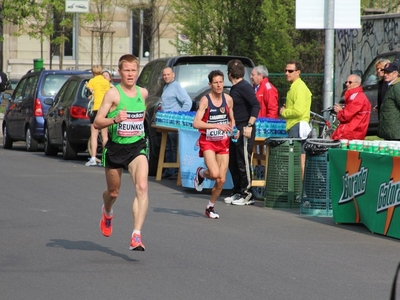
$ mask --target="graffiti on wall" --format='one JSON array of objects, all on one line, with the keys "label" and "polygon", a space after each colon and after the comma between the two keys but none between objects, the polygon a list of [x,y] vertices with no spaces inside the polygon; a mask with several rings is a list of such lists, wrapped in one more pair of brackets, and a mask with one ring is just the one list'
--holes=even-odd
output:
[{"label": "graffiti on wall", "polygon": [[400,15],[394,17],[393,14],[386,18],[381,15],[374,19],[370,17],[361,20],[362,26],[360,29],[348,29],[336,30],[335,51],[335,102],[338,102],[343,88],[343,84],[349,74],[354,70],[359,70],[364,71],[375,57],[377,55],[386,52],[400,50],[400,30],[399,26],[400,20]]}]

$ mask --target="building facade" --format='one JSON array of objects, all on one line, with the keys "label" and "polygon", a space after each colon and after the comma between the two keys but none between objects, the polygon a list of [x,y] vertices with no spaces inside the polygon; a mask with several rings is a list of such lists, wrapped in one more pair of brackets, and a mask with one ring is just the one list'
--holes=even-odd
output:
[{"label": "building facade", "polygon": [[[126,7],[112,6],[112,19],[107,27],[100,30],[96,25],[83,23],[80,15],[78,21],[74,21],[74,27],[71,31],[66,33],[69,39],[56,53],[52,55],[50,42],[46,39],[42,42],[38,39],[32,39],[26,34],[17,35],[12,34],[18,31],[18,26],[8,23],[4,23],[3,34],[3,70],[8,74],[9,78],[18,79],[33,67],[33,60],[38,59],[43,59],[45,69],[90,69],[92,65],[101,64],[103,68],[116,71],[119,57],[124,54],[131,53],[138,57],[142,66],[150,59],[161,57],[178,55],[177,48],[173,45],[177,43],[178,36],[174,26],[168,22],[168,17],[160,21],[158,32],[154,32],[150,42],[145,30],[139,31],[146,22],[146,13],[135,13],[124,8]],[[60,58],[59,52],[63,52]]]}]

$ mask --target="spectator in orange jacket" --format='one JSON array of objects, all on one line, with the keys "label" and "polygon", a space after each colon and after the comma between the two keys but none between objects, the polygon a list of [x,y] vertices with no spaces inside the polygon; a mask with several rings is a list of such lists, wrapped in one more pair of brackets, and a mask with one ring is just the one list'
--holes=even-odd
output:
[{"label": "spectator in orange jacket", "polygon": [[345,106],[344,108],[337,103],[334,106],[334,110],[337,114],[337,117],[340,122],[338,127],[333,134],[331,138],[334,140],[344,139],[353,140],[353,139],[364,140],[367,133],[371,111],[371,105],[361,86],[361,78],[355,74],[351,74],[346,81],[346,85],[347,89],[345,93]]},{"label": "spectator in orange jacket", "polygon": [[256,97],[260,103],[261,108],[258,117],[261,118],[278,118],[278,92],[276,88],[269,82],[268,77],[268,70],[264,65],[259,65],[253,69],[250,77],[253,83],[253,87],[255,91]]}]

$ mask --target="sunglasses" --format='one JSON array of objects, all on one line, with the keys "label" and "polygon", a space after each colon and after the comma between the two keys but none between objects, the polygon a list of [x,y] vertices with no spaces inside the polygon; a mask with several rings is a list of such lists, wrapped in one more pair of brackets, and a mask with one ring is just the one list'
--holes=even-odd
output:
[{"label": "sunglasses", "polygon": [[345,81],[345,84],[352,84],[354,82],[350,81]]},{"label": "sunglasses", "polygon": [[284,71],[286,74],[286,72],[290,73],[294,73],[293,72],[298,70],[285,69]]},{"label": "sunglasses", "polygon": [[383,69],[381,68],[377,68],[376,71],[379,72],[383,71]]}]

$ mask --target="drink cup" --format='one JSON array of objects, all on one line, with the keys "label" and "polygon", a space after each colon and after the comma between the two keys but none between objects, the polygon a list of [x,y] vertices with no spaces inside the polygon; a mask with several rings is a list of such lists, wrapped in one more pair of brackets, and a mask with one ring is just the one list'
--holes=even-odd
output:
[{"label": "drink cup", "polygon": [[385,142],[380,142],[379,145],[379,153],[382,154],[388,154],[388,144]]},{"label": "drink cup", "polygon": [[356,150],[359,151],[363,151],[363,145],[364,141],[362,140],[357,140],[355,141],[356,145]]},{"label": "drink cup", "polygon": [[379,141],[372,141],[371,150],[372,153],[379,153]]},{"label": "drink cup", "polygon": [[351,150],[356,151],[356,141],[355,140],[351,140],[350,142],[349,140],[349,150]]},{"label": "drink cup", "polygon": [[371,146],[371,142],[369,141],[364,141],[363,147],[363,151],[366,152],[370,152],[372,151]]},{"label": "drink cup", "polygon": [[346,139],[341,139],[340,142],[340,149],[344,149],[346,150],[348,149],[349,141]]}]

